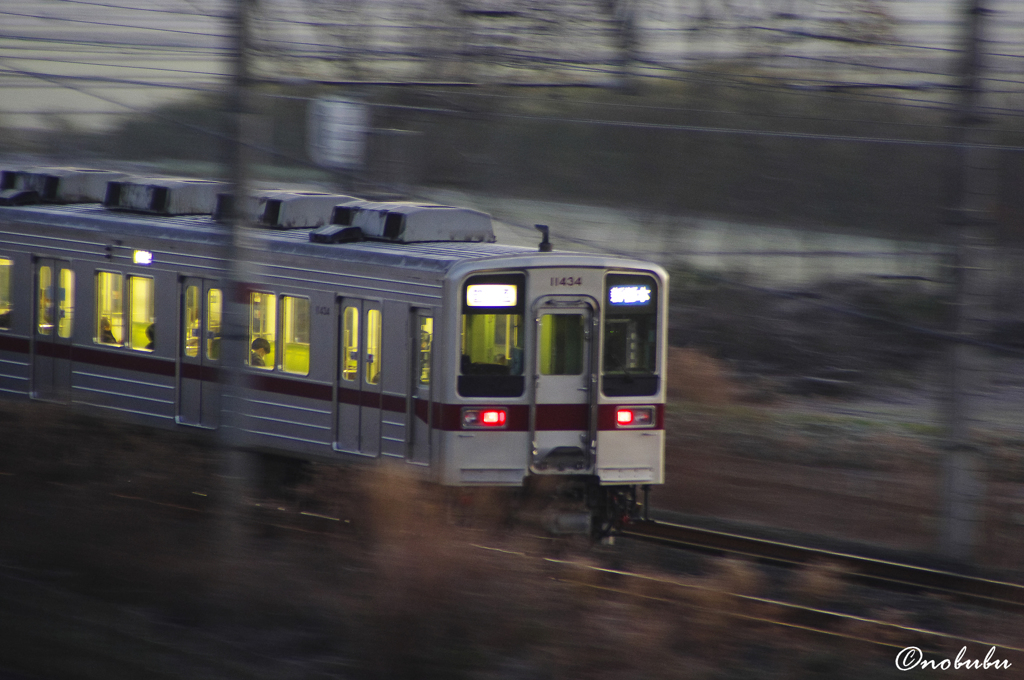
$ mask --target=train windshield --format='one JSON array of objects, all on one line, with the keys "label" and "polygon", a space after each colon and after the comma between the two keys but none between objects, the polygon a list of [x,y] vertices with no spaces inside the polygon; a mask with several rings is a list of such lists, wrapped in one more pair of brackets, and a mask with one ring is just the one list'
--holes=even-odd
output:
[{"label": "train windshield", "polygon": [[606,280],[602,378],[603,391],[606,396],[648,396],[656,394],[659,386],[657,371],[658,286],[656,280],[648,275],[609,274]]},{"label": "train windshield", "polygon": [[524,299],[525,277],[521,274],[474,276],[464,284],[462,294],[461,359],[458,391],[463,396],[511,397],[523,394]]}]

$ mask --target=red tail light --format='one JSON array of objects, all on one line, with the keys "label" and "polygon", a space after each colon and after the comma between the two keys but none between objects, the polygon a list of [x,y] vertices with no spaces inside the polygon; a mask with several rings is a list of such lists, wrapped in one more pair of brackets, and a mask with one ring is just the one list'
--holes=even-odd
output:
[{"label": "red tail light", "polygon": [[506,420],[506,414],[505,410],[495,409],[485,410],[480,413],[480,421],[486,426],[501,426],[505,424]]},{"label": "red tail light", "polygon": [[501,429],[506,426],[508,414],[506,408],[499,408],[489,407],[485,408],[467,407],[462,410],[462,425],[463,429]]},{"label": "red tail light", "polygon": [[616,427],[621,428],[652,428],[655,424],[655,408],[651,406],[643,406],[639,407],[632,406],[617,408],[615,414]]}]

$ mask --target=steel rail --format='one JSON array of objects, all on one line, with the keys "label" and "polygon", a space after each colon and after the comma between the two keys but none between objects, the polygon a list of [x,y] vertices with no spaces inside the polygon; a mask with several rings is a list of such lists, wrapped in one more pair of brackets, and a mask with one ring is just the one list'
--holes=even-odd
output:
[{"label": "steel rail", "polygon": [[620,536],[713,554],[742,556],[777,565],[789,567],[821,563],[832,563],[842,566],[846,579],[876,587],[941,593],[988,607],[1024,611],[1024,585],[1015,583],[831,550],[809,547],[786,542],[691,526],[650,520],[625,523],[616,534]]}]

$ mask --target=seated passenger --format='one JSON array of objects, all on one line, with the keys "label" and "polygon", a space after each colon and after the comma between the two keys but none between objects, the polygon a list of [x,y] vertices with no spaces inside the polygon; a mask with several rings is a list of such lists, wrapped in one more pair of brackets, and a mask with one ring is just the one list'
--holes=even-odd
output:
[{"label": "seated passenger", "polygon": [[250,359],[250,365],[256,367],[265,367],[265,356],[269,353],[271,348],[269,342],[264,338],[258,337],[252,341],[251,348],[252,351]]},{"label": "seated passenger", "polygon": [[100,321],[100,331],[99,342],[106,344],[119,344],[115,336],[113,335],[111,323],[107,317],[102,317]]},{"label": "seated passenger", "polygon": [[146,329],[145,332],[148,342],[143,349],[150,350],[154,350],[154,342],[155,324],[149,324]]}]

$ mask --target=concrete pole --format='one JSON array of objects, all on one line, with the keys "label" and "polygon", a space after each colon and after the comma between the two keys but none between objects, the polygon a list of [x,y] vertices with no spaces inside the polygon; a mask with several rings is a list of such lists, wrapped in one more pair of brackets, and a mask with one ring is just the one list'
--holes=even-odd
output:
[{"label": "concrete pole", "polygon": [[[983,0],[964,0],[965,40],[960,75],[959,94],[954,113],[954,143],[949,194],[954,202],[949,211],[951,227],[954,233],[955,255],[952,264],[953,305],[950,316],[951,332],[964,339],[974,339],[984,329],[990,303],[990,273],[987,266],[991,255],[990,235],[994,211],[996,185],[994,152],[986,147],[991,134],[980,114],[982,24],[986,13]],[[975,555],[982,534],[985,468],[983,453],[977,448],[971,426],[977,421],[974,394],[984,386],[986,357],[979,348],[964,343],[952,342],[948,351],[948,387],[944,413],[947,447],[942,470],[943,477],[940,540],[940,551],[945,557],[969,562]]]},{"label": "concrete pole", "polygon": [[238,395],[245,379],[242,368],[248,356],[247,300],[243,283],[252,280],[249,263],[252,246],[244,228],[244,221],[239,209],[249,191],[247,171],[248,155],[245,143],[246,122],[250,112],[248,48],[252,0],[236,0],[232,6],[233,14],[229,22],[235,38],[234,71],[227,102],[229,126],[227,150],[230,193],[233,197],[224,220],[229,237],[224,256],[225,270],[220,369],[222,394],[220,427],[221,461],[224,500],[221,545],[227,569],[234,569],[245,559],[247,526],[246,517],[253,474],[251,456],[238,447],[239,406]]}]

